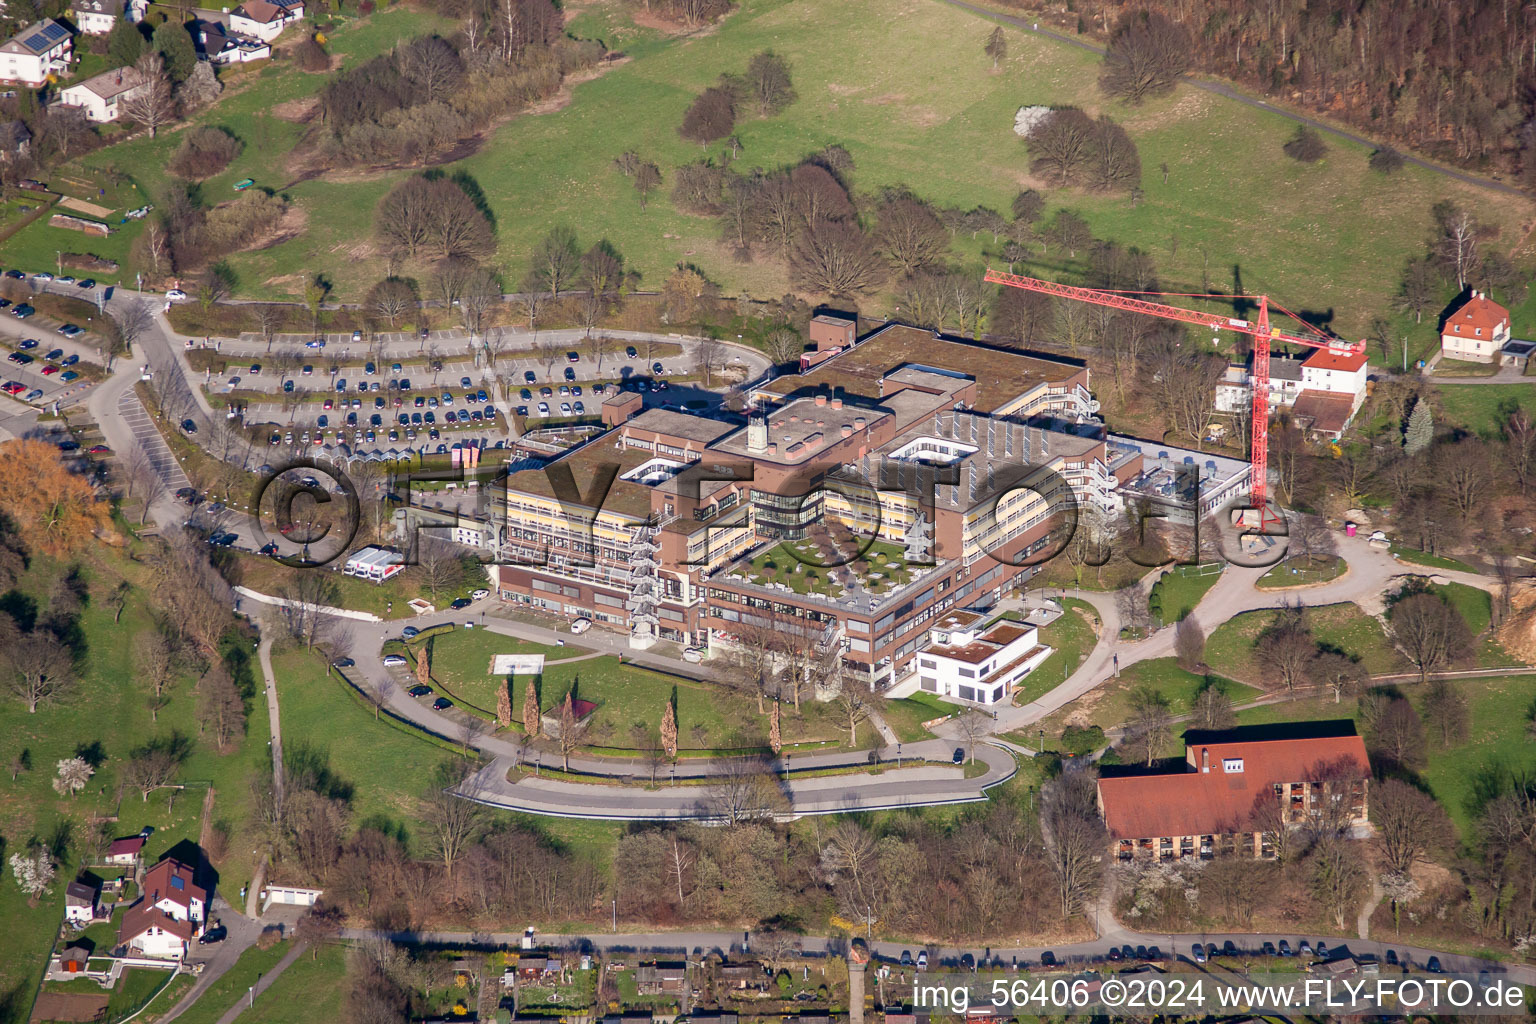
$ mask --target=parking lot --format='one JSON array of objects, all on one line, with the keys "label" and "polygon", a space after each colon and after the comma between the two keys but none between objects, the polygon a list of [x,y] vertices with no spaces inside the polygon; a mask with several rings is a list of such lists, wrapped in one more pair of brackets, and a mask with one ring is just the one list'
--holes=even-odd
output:
[{"label": "parking lot", "polygon": [[[81,373],[83,365],[99,359],[95,336],[87,332],[68,339],[57,333],[63,323],[39,313],[20,320],[12,314],[14,305],[0,311],[0,349],[7,359],[0,366],[0,383],[16,382],[24,387],[12,397],[25,402],[33,391],[42,393],[30,399],[32,404],[43,406],[56,401],[72,403],[82,400],[94,384]],[[37,342],[32,347],[24,347],[29,341]]]}]

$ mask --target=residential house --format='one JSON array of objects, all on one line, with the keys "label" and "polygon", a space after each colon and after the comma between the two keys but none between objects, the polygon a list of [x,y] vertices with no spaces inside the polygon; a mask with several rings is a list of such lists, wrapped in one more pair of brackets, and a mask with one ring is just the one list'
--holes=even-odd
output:
[{"label": "residential house", "polygon": [[[1269,360],[1269,385],[1267,399],[1270,409],[1292,406],[1303,389],[1303,360],[1275,353]],[[1215,407],[1218,412],[1229,413],[1245,411],[1252,403],[1251,366],[1233,365],[1228,367],[1222,381],[1218,382],[1215,393]]]},{"label": "residential house", "polygon": [[75,0],[73,8],[76,23],[82,33],[88,35],[108,35],[124,10],[123,0]]},{"label": "residential house", "polygon": [[200,925],[205,921],[208,898],[206,891],[195,883],[192,868],[172,858],[167,858],[154,866],[145,874],[142,900],[179,920],[188,920]]},{"label": "residential house", "polygon": [[149,91],[152,86],[149,80],[135,67],[121,67],[69,86],[59,91],[59,102],[64,105],[82,108],[88,120],[94,123],[104,123],[117,120],[129,102]]},{"label": "residential house", "polygon": [[919,650],[915,663],[920,689],[940,697],[992,706],[1008,701],[1019,682],[1047,659],[1053,648],[1039,644],[1037,627],[1023,623],[1002,621],[988,627],[980,613],[961,609],[944,615],[930,630],[930,642]]},{"label": "residential house", "polygon": [[98,915],[98,888],[80,879],[68,883],[65,892],[65,921],[73,927],[82,929],[90,925]]},{"label": "residential house", "polygon": [[209,894],[196,884],[190,867],[172,858],[166,858],[145,873],[142,896],[124,915],[119,930],[119,941],[143,956],[159,959],[180,960],[186,956],[192,939],[199,933],[206,918]]},{"label": "residential house", "polygon": [[119,930],[119,941],[126,946],[131,954],[157,959],[181,961],[186,957],[198,928],[192,921],[177,918],[161,910],[157,905],[141,900],[125,912]]},{"label": "residential house", "polygon": [[201,56],[215,66],[223,66],[270,58],[271,46],[263,40],[231,34],[222,23],[214,21],[198,21],[194,34]]},{"label": "residential house", "polygon": [[19,120],[13,120],[0,123],[0,164],[27,157],[30,151],[31,134],[25,123]]},{"label": "residential house", "polygon": [[282,5],[266,0],[246,0],[229,12],[228,27],[231,35],[244,36],[270,43],[280,34],[287,25],[302,19],[305,10],[302,3]]},{"label": "residential house", "polygon": [[1441,352],[1444,357],[1463,361],[1489,363],[1497,360],[1499,352],[1510,337],[1510,318],[1508,310],[1488,298],[1486,293],[1474,290],[1466,301],[1445,319],[1441,330],[1442,346]]},{"label": "residential house", "polygon": [[104,859],[105,863],[111,865],[134,867],[138,865],[143,847],[147,839],[143,834],[116,839],[111,843]]},{"label": "residential house", "polygon": [[1368,376],[1368,357],[1363,348],[1358,351],[1344,348],[1325,347],[1313,351],[1302,363],[1301,396],[1310,390],[1350,396],[1356,409],[1364,399]]},{"label": "residential house", "polygon": [[1111,854],[1125,861],[1137,857],[1165,860],[1193,857],[1208,858],[1222,852],[1272,858],[1275,825],[1289,829],[1326,817],[1351,829],[1367,829],[1367,790],[1370,768],[1364,744],[1350,720],[1250,727],[1215,732],[1186,732],[1186,758],[1181,771],[1106,775],[1097,780],[1098,802],[1109,834]]},{"label": "residential house", "polygon": [[666,994],[671,995],[680,995],[687,989],[687,972],[686,963],[682,961],[657,961],[653,963],[638,965],[635,974],[637,993],[644,995]]},{"label": "residential house", "polygon": [[17,83],[30,88],[39,88],[52,77],[66,72],[73,58],[73,38],[69,29],[53,19],[45,19],[21,30],[0,45],[0,80]]}]

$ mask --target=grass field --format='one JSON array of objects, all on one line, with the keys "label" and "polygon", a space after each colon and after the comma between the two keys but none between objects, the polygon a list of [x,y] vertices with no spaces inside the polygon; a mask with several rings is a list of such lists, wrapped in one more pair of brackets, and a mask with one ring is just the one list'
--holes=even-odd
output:
[{"label": "grass field", "polygon": [[[190,1008],[176,1019],[184,1024],[214,1024],[240,1000],[246,999],[248,990],[262,975],[271,970],[291,948],[291,942],[279,942],[266,951],[253,946],[246,950],[235,964],[209,987]],[[268,1020],[268,1016],[262,1015],[251,1019]],[[306,994],[306,999],[313,999],[317,993]],[[317,1018],[290,1018],[296,1020],[312,1020]]]},{"label": "grass field", "polygon": [[1343,575],[1347,569],[1347,562],[1336,556],[1303,556],[1284,560],[1265,573],[1255,584],[1259,589],[1281,588],[1326,583]]},{"label": "grass field", "polygon": [[[1205,677],[1184,671],[1173,658],[1160,658],[1136,663],[1127,667],[1117,679],[1111,679],[1019,734],[1021,742],[1031,746],[1038,742],[1038,730],[1044,727],[1047,743],[1059,737],[1067,724],[1098,725],[1107,731],[1126,722],[1130,716],[1132,691],[1142,686],[1148,686],[1161,692],[1169,701],[1171,713],[1178,715],[1190,712],[1195,697],[1205,683]],[[1261,693],[1252,687],[1227,679],[1219,679],[1218,683],[1236,705],[1253,699]],[[1170,748],[1175,745],[1182,726],[1170,730]]]},{"label": "grass field", "polygon": [[[767,744],[768,719],[751,696],[717,685],[703,684],[621,663],[617,657],[605,656],[548,665],[537,686],[543,712],[555,712],[568,692],[597,704],[586,728],[584,744],[601,750],[630,751],[637,749],[635,726],[657,728],[675,687],[680,750],[696,752]],[[825,745],[847,740],[846,731],[838,728],[831,707],[806,699],[798,716],[788,704],[783,709],[781,736],[787,750],[798,744]],[[457,679],[455,692],[469,702],[495,712],[497,686],[500,682],[484,672],[486,657],[466,656],[467,674]],[[526,677],[517,676],[513,684],[513,718],[519,723]],[[500,636],[504,653],[515,653],[505,645],[516,642]],[[478,676],[473,673],[475,664],[481,665]]]},{"label": "grass field", "polygon": [[1153,593],[1161,596],[1162,622],[1169,624],[1180,621],[1188,616],[1220,578],[1220,572],[1200,574],[1192,571],[1187,574],[1178,569],[1174,569],[1162,577],[1153,587]]},{"label": "grass field", "polygon": [[[1405,670],[1406,664],[1391,646],[1379,622],[1351,603],[1305,608],[1303,615],[1319,644],[1335,648],[1360,661],[1369,672],[1376,674]],[[1206,661],[1215,671],[1241,679],[1258,680],[1259,672],[1251,658],[1252,650],[1259,637],[1274,621],[1278,613],[1270,609],[1239,614],[1218,626],[1207,639]]]},{"label": "grass field", "polygon": [[321,657],[297,651],[273,656],[273,664],[278,683],[284,745],[288,753],[305,746],[322,755],[333,773],[352,788],[351,804],[354,822],[375,819],[402,826],[412,838],[417,796],[427,785],[434,767],[452,755],[440,747],[378,721],[368,709],[349,696],[342,681],[328,677]]},{"label": "grass field", "polygon": [[901,742],[908,743],[930,738],[932,734],[922,727],[921,723],[956,713],[959,707],[945,702],[932,695],[919,690],[909,697],[888,701],[881,714]]},{"label": "grass field", "polygon": [[1444,418],[1452,424],[1461,426],[1485,437],[1497,437],[1499,433],[1503,409],[1516,405],[1536,416],[1536,388],[1527,383],[1455,386],[1447,385],[1438,388]]},{"label": "grass field", "polygon": [[1423,566],[1469,572],[1477,572],[1473,567],[1459,560],[1426,552],[1394,546],[1391,551],[1400,561]]},{"label": "grass field", "polygon": [[1022,681],[1015,696],[1015,702],[1021,704],[1034,700],[1065,680],[1076,669],[1092,650],[1097,640],[1090,620],[1097,622],[1097,614],[1089,603],[1076,599],[1066,599],[1062,602],[1065,613],[1040,630],[1040,643],[1054,648],[1053,653],[1033,672]]},{"label": "grass field", "polygon": [[[798,0],[750,0],[712,31],[674,39],[632,25],[616,1],[587,6],[572,27],[622,46],[631,59],[574,88],[572,102],[550,113],[520,117],[499,128],[481,151],[455,165],[478,179],[497,218],[501,265],[512,281],[520,277],[532,247],[551,225],[568,222],[586,245],[606,236],[652,288],[680,261],[697,264],[729,294],[780,295],[789,289],[783,265],[774,260],[740,264],[724,250],[716,223],[680,213],[660,194],[642,211],[629,181],[611,168],[613,157],[631,147],[661,166],[667,191],[678,165],[711,154],[677,137],[676,127],[691,98],[723,72],[740,73],[752,54],[771,47],[790,61],[800,99],[776,118],[744,120],[737,129],[743,167],[774,168],[837,142],[854,156],[853,185],[862,194],[902,184],[941,204],[1005,210],[1019,188],[1032,185],[1024,147],[1011,130],[1015,109],[1026,104],[1074,104],[1121,119],[1141,149],[1144,200],[1051,191],[1051,206],[1077,209],[1098,233],[1152,253],[1166,284],[1231,286],[1235,270],[1247,291],[1266,291],[1291,308],[1334,311],[1334,327],[1358,336],[1385,307],[1404,260],[1422,250],[1432,203],[1448,197],[1472,206],[1487,224],[1519,224],[1530,216],[1527,200],[1492,195],[1412,167],[1388,178],[1367,171],[1368,149],[1332,139],[1327,158],[1307,166],[1280,156],[1294,123],[1187,87],[1135,109],[1104,99],[1097,90],[1098,59],[1092,54],[1008,28],[1009,59],[994,73],[981,48],[991,22],[930,0],[873,0],[853,6]],[[320,79],[275,66],[235,76],[237,88],[199,121],[227,126],[248,143],[231,168],[205,185],[207,195],[221,197],[239,176],[278,186],[308,217],[308,229],[296,239],[230,259],[245,294],[294,295],[306,274],[324,271],[336,284],[338,297],[354,299],[383,272],[369,235],[374,204],[404,172],[285,183],[275,169],[300,127],[267,114],[271,105],[312,93]],[[403,37],[437,27],[430,17],[410,9],[392,8],[336,32],[334,46],[351,63]],[[92,166],[115,166],[153,194],[179,132],[165,132],[160,140],[130,142],[86,158]],[[9,260],[43,263],[69,234],[32,225],[4,248]],[[102,240],[103,255],[122,257],[133,232]],[[984,240],[959,237],[957,256],[978,261]]]},{"label": "grass field", "polygon": [[[0,1007],[24,1016],[51,940],[62,916],[64,886],[79,869],[87,815],[117,815],[114,831],[128,835],[149,824],[157,829],[143,851],[151,863],[178,842],[201,839],[203,802],[209,788],[214,789],[213,819],[228,823],[237,835],[248,818],[250,774],[266,770],[266,716],[252,713],[244,742],[224,756],[199,740],[192,678],[179,679],[157,724],[151,722],[143,690],[136,684],[132,647],[136,633],[150,629],[150,613],[140,591],[132,591],[119,623],[107,597],[122,564],[115,555],[104,554],[101,561],[84,569],[92,582],[92,599],[82,612],[81,629],[89,649],[74,699],[41,707],[34,716],[12,697],[0,702],[0,763],[8,765],[21,750],[28,751],[32,768],[0,787],[0,829],[8,852],[21,852],[34,840],[46,843],[62,836],[64,851],[54,883],[44,897],[32,905],[9,879],[0,886],[0,921],[6,922],[6,939],[0,943]],[[179,776],[186,790],[162,790],[143,802],[135,793],[117,801],[117,772],[130,751],[146,738],[176,731],[197,741]],[[103,759],[86,789],[73,798],[60,798],[51,787],[56,763],[81,750]],[[45,608],[55,563],[38,556],[8,603],[29,598]],[[249,880],[252,869],[249,845],[234,841],[227,861],[218,865],[220,890],[235,891]]]},{"label": "grass field", "polygon": [[335,943],[328,943],[300,955],[271,986],[257,997],[250,1013],[265,1024],[331,1024],[344,1018],[346,964],[347,946]]}]

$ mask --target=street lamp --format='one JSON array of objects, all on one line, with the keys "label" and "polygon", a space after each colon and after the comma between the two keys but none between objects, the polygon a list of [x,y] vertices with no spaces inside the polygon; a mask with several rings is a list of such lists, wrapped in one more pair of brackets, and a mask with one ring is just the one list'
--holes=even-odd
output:
[{"label": "street lamp", "polygon": [[901,741],[898,740],[897,745],[897,751],[898,769],[901,765],[902,753],[902,746]]}]

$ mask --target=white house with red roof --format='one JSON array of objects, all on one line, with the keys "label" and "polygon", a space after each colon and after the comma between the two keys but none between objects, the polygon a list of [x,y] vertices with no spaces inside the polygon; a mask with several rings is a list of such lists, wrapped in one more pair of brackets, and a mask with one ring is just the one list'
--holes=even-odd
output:
[{"label": "white house with red roof", "polygon": [[139,835],[115,839],[110,845],[104,859],[106,864],[132,867],[137,865],[146,841],[145,836]]},{"label": "white house with red roof", "polygon": [[1102,776],[1097,782],[1099,806],[1110,836],[1112,854],[1120,858],[1146,857],[1164,860],[1191,857],[1209,858],[1223,851],[1262,857],[1273,856],[1272,840],[1275,826],[1293,829],[1324,816],[1352,830],[1367,830],[1370,766],[1363,741],[1349,721],[1238,728],[1221,732],[1187,732],[1186,760],[1179,771]]},{"label": "white house with red roof", "polygon": [[192,868],[174,859],[167,857],[145,873],[142,898],[125,912],[119,931],[119,940],[131,950],[144,956],[161,959],[183,959],[189,950],[191,941],[200,931],[206,919],[208,896],[206,891],[195,883]]},{"label": "white house with red roof", "polygon": [[988,626],[981,614],[969,611],[951,611],[930,629],[930,643],[918,652],[912,663],[916,670],[919,689],[940,697],[988,706],[999,704],[1009,699],[1019,681],[1037,668],[1054,650],[1039,643],[1037,628],[1022,622],[1001,621]]},{"label": "white house with red roof", "polygon": [[1463,361],[1488,363],[1496,361],[1505,344],[1510,340],[1510,316],[1508,310],[1488,298],[1486,293],[1474,290],[1466,302],[1446,318],[1442,330],[1442,353],[1444,357]]}]

